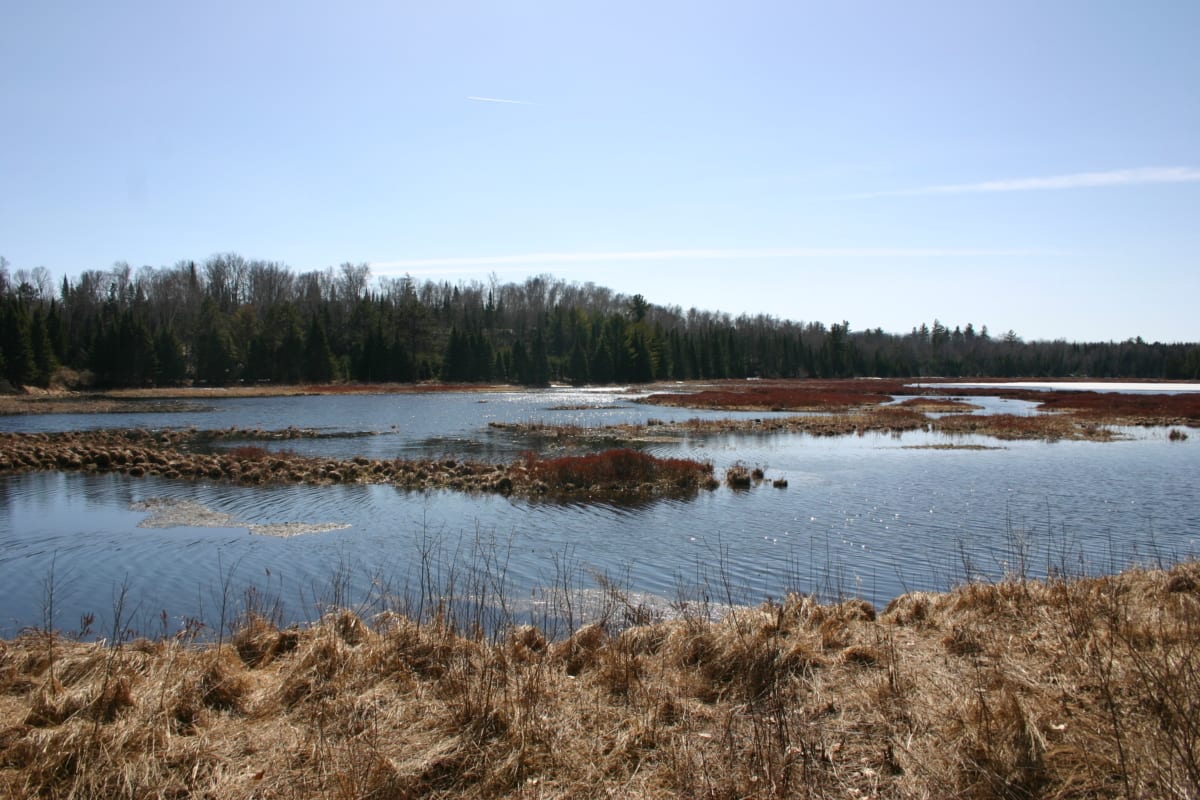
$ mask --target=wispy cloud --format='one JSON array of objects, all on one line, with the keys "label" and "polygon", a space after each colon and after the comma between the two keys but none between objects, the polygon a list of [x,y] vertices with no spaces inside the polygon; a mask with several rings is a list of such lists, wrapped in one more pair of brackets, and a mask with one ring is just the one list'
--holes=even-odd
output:
[{"label": "wispy cloud", "polygon": [[528,105],[537,105],[533,102],[511,99],[486,97],[478,96],[468,96],[466,99],[471,101],[482,102],[507,104]]},{"label": "wispy cloud", "polygon": [[1044,255],[1048,251],[1025,249],[946,248],[756,248],[752,249],[678,249],[635,251],[589,252],[561,252],[453,257],[417,258],[371,262],[371,267],[378,271],[420,270],[449,274],[474,268],[501,267],[525,268],[538,266],[640,262],[686,261],[725,261],[781,259],[849,258],[884,259],[1015,256]]},{"label": "wispy cloud", "polygon": [[976,183],[941,185],[861,194],[857,197],[903,196],[982,193],[1070,189],[1195,182],[1200,181],[1200,167],[1150,167],[1049,176],[997,180]]}]

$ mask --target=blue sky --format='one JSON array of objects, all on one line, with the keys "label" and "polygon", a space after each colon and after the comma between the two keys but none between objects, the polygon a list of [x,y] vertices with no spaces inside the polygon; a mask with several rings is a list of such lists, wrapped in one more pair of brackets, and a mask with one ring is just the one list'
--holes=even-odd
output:
[{"label": "blue sky", "polygon": [[1191,0],[1132,2],[626,2],[66,3],[49,1],[0,7],[0,252],[15,270],[45,265],[57,278],[121,261],[159,266],[227,251],[285,262],[298,271],[369,261],[374,273],[452,280],[516,280],[539,272],[643,294],[654,303],[906,331],[922,322],[972,323],[1034,339],[1198,341],[1200,333],[1200,4]]}]

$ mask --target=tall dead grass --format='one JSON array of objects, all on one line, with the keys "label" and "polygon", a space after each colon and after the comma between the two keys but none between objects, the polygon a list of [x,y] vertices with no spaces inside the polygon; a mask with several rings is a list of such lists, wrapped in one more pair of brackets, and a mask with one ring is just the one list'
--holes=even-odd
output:
[{"label": "tall dead grass", "polygon": [[281,628],[264,615],[245,614],[229,638],[199,645],[188,637],[92,644],[36,630],[0,644],[0,797],[140,798],[591,797],[603,795],[651,797],[1194,797],[1200,794],[1200,566],[1192,561],[1165,571],[1132,571],[1113,577],[968,584],[944,594],[916,593],[899,597],[881,614],[862,600],[823,605],[807,595],[729,612],[719,622],[691,615],[628,627],[590,623],[557,640],[526,624],[488,635],[455,625],[439,612],[416,618],[389,611],[366,617],[335,609],[308,627]]}]

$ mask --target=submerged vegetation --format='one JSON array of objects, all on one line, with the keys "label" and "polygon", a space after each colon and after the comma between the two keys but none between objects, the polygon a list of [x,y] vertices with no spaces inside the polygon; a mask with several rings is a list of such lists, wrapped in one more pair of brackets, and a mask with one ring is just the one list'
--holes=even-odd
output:
[{"label": "submerged vegetation", "polygon": [[[196,643],[197,622],[170,638],[87,642],[39,629],[0,644],[0,795],[8,797],[134,798],[565,797],[996,797],[1191,798],[1200,793],[1200,567],[1187,562],[1168,571],[1132,571],[1110,577],[967,584],[945,594],[915,593],[898,597],[881,613],[859,600],[822,605],[802,595],[731,611],[716,622],[699,613],[644,619],[627,628],[615,617],[574,629],[559,640],[516,622],[485,636],[477,625],[457,625],[437,607],[415,617],[390,611],[366,618],[335,608],[309,627],[280,628],[261,612],[247,612],[215,641]],[[626,599],[611,585],[607,591],[617,607]]]}]

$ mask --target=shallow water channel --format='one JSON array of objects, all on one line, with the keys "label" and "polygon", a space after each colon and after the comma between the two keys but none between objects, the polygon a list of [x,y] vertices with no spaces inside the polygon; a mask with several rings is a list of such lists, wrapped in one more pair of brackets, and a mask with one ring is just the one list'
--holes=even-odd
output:
[{"label": "shallow water channel", "polygon": [[[1012,442],[924,433],[839,437],[722,435],[648,445],[653,454],[711,460],[719,475],[734,461],[764,467],[769,481],[743,492],[723,487],[688,500],[659,501],[640,506],[573,505],[447,492],[406,492],[387,486],[238,486],[214,482],[48,472],[0,477],[0,636],[48,623],[67,631],[81,628],[80,615],[93,613],[92,635],[108,635],[113,624],[145,634],[173,633],[191,616],[213,627],[247,602],[278,608],[284,622],[311,619],[330,603],[376,609],[386,601],[412,607],[432,592],[502,604],[517,621],[544,621],[607,581],[629,592],[630,600],[666,610],[679,602],[756,602],[791,591],[860,596],[880,606],[904,590],[943,590],[967,575],[1115,571],[1134,563],[1157,565],[1197,554],[1200,534],[1200,436],[1170,443],[1165,429],[1142,429],[1117,442]],[[268,444],[304,453],[381,458],[441,455],[507,462],[539,443],[487,427],[490,421],[598,424],[744,415],[638,405],[619,392],[548,390],[523,392],[210,399],[202,410],[173,413],[0,417],[0,430],[45,431],[103,427],[314,428],[338,436]],[[989,412],[1030,413],[1031,403],[985,398]],[[771,487],[772,477],[786,477],[788,488]]]}]

